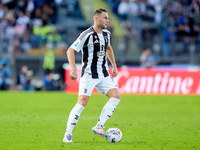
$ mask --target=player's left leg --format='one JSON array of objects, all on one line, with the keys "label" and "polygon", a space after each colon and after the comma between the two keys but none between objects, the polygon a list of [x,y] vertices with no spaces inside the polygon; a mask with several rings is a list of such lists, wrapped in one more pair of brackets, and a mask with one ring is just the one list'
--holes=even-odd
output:
[{"label": "player's left leg", "polygon": [[96,86],[97,90],[101,93],[102,92],[108,96],[109,100],[105,105],[102,110],[101,114],[99,118],[99,120],[96,126],[92,128],[92,131],[101,136],[106,136],[106,132],[105,134],[103,127],[105,123],[111,116],[112,115],[121,99],[119,91],[113,80],[109,77],[108,77],[99,84]]},{"label": "player's left leg", "polygon": [[115,110],[120,101],[121,97],[120,98],[120,94],[117,88],[112,88],[114,89],[110,89],[107,93],[108,94],[106,94],[109,99],[109,100],[105,105],[102,110],[98,123],[98,124],[102,125],[106,124],[105,123],[111,116]]},{"label": "player's left leg", "polygon": [[106,136],[106,134],[103,128],[104,128],[104,126],[105,122],[109,119],[115,110],[117,106],[120,101],[121,97],[120,99],[120,93],[119,95],[118,89],[114,88],[116,89],[114,89],[108,90],[110,91],[106,94],[109,98],[109,101],[107,102],[103,108],[97,124],[96,126],[92,128],[92,131],[102,137]]}]

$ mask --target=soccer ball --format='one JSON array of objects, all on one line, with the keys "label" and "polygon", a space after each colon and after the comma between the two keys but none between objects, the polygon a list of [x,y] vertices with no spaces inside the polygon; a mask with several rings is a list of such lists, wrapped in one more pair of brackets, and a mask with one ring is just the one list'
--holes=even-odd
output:
[{"label": "soccer ball", "polygon": [[120,129],[116,128],[112,128],[108,129],[106,133],[107,135],[106,140],[111,143],[119,143],[122,139],[122,131],[121,133]]}]

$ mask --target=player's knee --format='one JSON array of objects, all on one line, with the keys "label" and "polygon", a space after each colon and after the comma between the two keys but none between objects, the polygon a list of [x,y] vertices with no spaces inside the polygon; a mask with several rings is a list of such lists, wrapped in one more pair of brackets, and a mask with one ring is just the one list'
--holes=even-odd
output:
[{"label": "player's knee", "polygon": [[87,102],[83,100],[79,100],[78,103],[85,107],[87,104]]},{"label": "player's knee", "polygon": [[116,88],[109,90],[106,95],[107,95],[108,98],[115,98],[121,100],[121,97],[119,92],[118,89],[114,89]]},{"label": "player's knee", "polygon": [[114,98],[121,100],[121,97],[119,91],[117,89],[117,91],[113,93]]},{"label": "player's knee", "polygon": [[84,106],[85,107],[86,106],[89,99],[89,97],[87,96],[79,96],[78,101],[78,103]]},{"label": "player's knee", "polygon": [[121,97],[119,93],[115,93],[110,97],[115,98],[121,100]]}]

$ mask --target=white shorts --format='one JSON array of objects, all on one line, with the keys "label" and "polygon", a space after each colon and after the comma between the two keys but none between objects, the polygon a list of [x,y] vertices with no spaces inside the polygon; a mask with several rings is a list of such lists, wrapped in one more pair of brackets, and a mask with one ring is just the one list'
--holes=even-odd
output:
[{"label": "white shorts", "polygon": [[79,97],[80,95],[91,96],[92,92],[95,86],[97,90],[100,94],[102,93],[105,94],[107,94],[107,93],[110,89],[117,88],[117,87],[113,80],[110,76],[103,78],[97,79],[93,79],[91,75],[84,74],[82,78],[81,76],[79,87]]}]

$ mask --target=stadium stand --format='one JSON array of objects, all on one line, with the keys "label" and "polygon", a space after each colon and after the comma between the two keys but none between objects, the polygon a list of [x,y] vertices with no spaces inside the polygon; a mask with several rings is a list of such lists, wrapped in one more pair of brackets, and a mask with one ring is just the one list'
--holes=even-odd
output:
[{"label": "stadium stand", "polygon": [[[141,33],[141,37],[138,41],[138,37],[134,38],[134,37],[131,38],[132,42],[135,42],[141,52],[147,47],[152,48],[153,52],[157,56],[159,64],[169,64],[178,63],[195,64],[199,64],[199,46],[200,40],[199,28],[200,22],[199,15],[199,10],[200,2],[196,0],[183,1],[175,0],[177,1],[167,0],[129,0],[105,0],[112,9],[115,14],[121,19],[121,22],[130,21],[132,22],[132,27]],[[131,57],[132,57],[131,52],[133,53],[133,47],[131,47],[130,50],[125,49],[125,51],[129,51]]]}]

